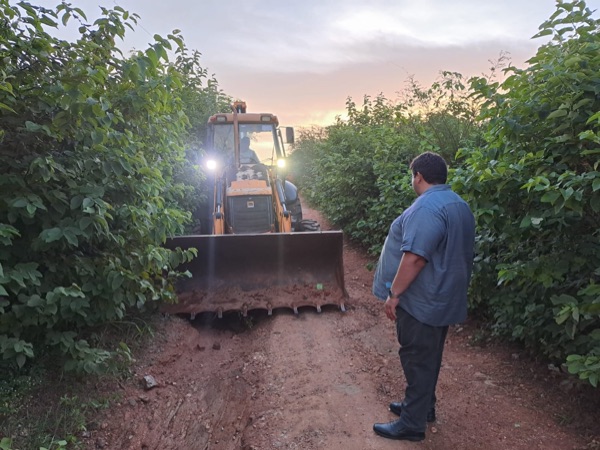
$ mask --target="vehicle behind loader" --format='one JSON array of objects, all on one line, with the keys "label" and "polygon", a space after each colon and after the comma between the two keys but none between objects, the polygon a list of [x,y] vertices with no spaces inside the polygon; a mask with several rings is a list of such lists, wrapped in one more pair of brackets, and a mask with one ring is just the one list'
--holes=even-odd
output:
[{"label": "vehicle behind loader", "polygon": [[[344,285],[343,256],[343,235],[341,231],[320,231],[317,223],[303,219],[301,202],[296,187],[286,177],[284,139],[276,116],[266,113],[246,113],[245,102],[235,102],[230,113],[211,116],[208,122],[206,166],[209,170],[210,195],[207,214],[202,219],[202,234],[169,238],[165,246],[172,248],[196,248],[199,256],[181,268],[191,272],[191,278],[181,280],[176,287],[178,303],[163,305],[163,311],[169,313],[186,313],[194,317],[197,313],[214,312],[220,317],[227,312],[240,312],[245,316],[249,310],[264,309],[269,313],[278,308],[291,308],[297,313],[299,307],[312,306],[320,312],[323,305],[337,305],[343,312],[348,295]],[[285,143],[294,143],[293,129],[286,128]]]}]

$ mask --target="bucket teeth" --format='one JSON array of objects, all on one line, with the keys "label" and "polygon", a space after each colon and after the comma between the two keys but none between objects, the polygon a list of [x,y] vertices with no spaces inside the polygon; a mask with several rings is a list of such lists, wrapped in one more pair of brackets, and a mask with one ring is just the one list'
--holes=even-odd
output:
[{"label": "bucket teeth", "polygon": [[[272,317],[274,309],[281,308],[292,309],[295,315],[299,315],[300,308],[309,307],[314,307],[319,314],[323,312],[323,307],[329,305],[336,305],[342,313],[347,311],[344,301],[330,302],[324,301],[321,298],[319,302],[315,302],[305,301],[308,299],[303,300],[290,305],[277,304],[277,308],[273,308],[273,303],[270,301],[262,303],[255,303],[249,302],[245,303],[238,309],[226,309],[221,306],[215,308],[207,309],[196,308],[194,309],[190,308],[185,314],[189,314],[190,320],[195,320],[198,315],[208,312],[215,313],[219,319],[223,318],[225,312],[231,312],[235,311],[243,317],[248,317],[249,312],[256,310],[266,310],[268,315]],[[171,314],[168,312],[162,312],[166,316]]]}]

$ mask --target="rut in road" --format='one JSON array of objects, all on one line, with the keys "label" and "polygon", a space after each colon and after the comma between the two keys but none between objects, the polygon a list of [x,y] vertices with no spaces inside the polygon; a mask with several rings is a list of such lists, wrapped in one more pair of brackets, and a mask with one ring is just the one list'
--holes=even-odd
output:
[{"label": "rut in road", "polygon": [[[264,348],[256,357],[267,362],[262,367],[261,383],[264,388],[258,394],[254,401],[253,426],[246,429],[243,442],[251,448],[315,448],[368,449],[384,448],[380,439],[374,436],[371,429],[373,419],[378,414],[384,418],[388,415],[378,393],[378,383],[372,380],[379,367],[369,364],[364,354],[357,352],[353,337],[360,333],[351,317],[353,312],[341,313],[329,310],[319,315],[304,311],[297,317],[288,315],[276,317],[272,322]],[[391,345],[386,351],[393,352]]]}]

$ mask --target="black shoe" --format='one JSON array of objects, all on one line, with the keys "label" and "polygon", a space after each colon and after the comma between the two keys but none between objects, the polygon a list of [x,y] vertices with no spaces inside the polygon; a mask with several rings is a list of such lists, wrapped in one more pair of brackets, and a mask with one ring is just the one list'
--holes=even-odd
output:
[{"label": "black shoe", "polygon": [[[390,411],[395,414],[399,416],[401,415],[402,407],[402,403],[396,402],[392,402],[389,406]],[[435,408],[431,408],[428,412],[426,418],[427,422],[431,423],[436,421],[436,419]]]},{"label": "black shoe", "polygon": [[377,423],[372,426],[375,433],[383,437],[390,439],[413,441],[422,441],[425,437],[425,433],[407,429],[400,424],[400,419],[389,423]]}]

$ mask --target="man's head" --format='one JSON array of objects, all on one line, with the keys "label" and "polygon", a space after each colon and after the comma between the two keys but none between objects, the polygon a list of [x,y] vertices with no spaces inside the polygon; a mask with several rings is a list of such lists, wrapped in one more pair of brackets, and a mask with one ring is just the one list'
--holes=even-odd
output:
[{"label": "man's head", "polygon": [[439,154],[432,152],[425,152],[414,158],[410,164],[410,168],[412,172],[413,184],[413,188],[417,194],[421,194],[431,185],[446,184],[448,169],[445,161]]},{"label": "man's head", "polygon": [[250,138],[246,136],[242,138],[241,138],[240,142],[242,151],[243,150],[245,150],[249,149],[250,145]]}]

